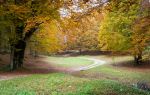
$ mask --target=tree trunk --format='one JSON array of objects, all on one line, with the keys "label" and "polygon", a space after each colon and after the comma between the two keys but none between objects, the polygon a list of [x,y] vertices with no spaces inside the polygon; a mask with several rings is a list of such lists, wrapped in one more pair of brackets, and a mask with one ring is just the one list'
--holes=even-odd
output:
[{"label": "tree trunk", "polygon": [[23,66],[24,54],[25,52],[26,42],[21,40],[19,41],[17,41],[19,42],[15,45],[11,47],[11,70],[15,70]]},{"label": "tree trunk", "polygon": [[29,32],[25,33],[25,35],[23,38],[23,32],[25,28],[24,26],[25,26],[23,22],[24,21],[19,20],[15,20],[17,21],[16,23],[20,22],[22,25],[21,27],[20,24],[16,27],[16,35],[17,39],[12,39],[16,41],[16,43],[11,45],[11,58],[10,56],[11,60],[11,64],[10,67],[11,65],[11,70],[15,70],[23,66],[24,55],[26,46],[26,43],[30,38],[35,31],[37,31],[39,25],[43,23],[36,23],[35,27],[34,27],[27,31]]},{"label": "tree trunk", "polygon": [[142,54],[139,54],[134,56],[134,60],[136,65],[140,65],[142,61]]},{"label": "tree trunk", "polygon": [[79,52],[80,56],[82,53],[82,49],[80,47]]}]

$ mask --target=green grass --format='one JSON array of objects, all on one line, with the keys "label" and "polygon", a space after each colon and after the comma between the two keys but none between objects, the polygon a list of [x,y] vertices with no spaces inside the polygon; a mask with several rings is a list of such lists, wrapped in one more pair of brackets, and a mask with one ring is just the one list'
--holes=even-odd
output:
[{"label": "green grass", "polygon": [[[103,79],[109,79],[118,81],[122,83],[127,83],[131,85],[136,83],[140,81],[147,81],[145,82],[150,83],[150,70],[143,70],[145,69],[140,70],[136,70],[134,67],[126,68],[116,66],[112,66],[113,63],[114,65],[115,65],[120,64],[122,64],[119,62],[130,61],[133,59],[133,58],[129,56],[123,56],[117,57],[116,56],[113,61],[112,57],[113,58],[114,57],[102,56],[90,56],[97,59],[104,60],[108,59],[107,62],[107,64],[100,66],[84,71],[80,72],[77,74],[76,75],[83,77],[83,76],[86,77],[90,78]],[[114,62],[115,59],[115,64],[114,63]],[[131,64],[133,63],[128,63]]]},{"label": "green grass", "polygon": [[147,81],[145,82],[150,83],[150,74],[149,72],[150,70],[146,70],[148,71],[144,70],[140,71],[133,69],[135,68],[128,69],[120,67],[111,66],[111,64],[107,64],[102,66],[101,66],[94,68],[93,68],[89,70],[83,71],[78,74],[81,76],[88,75],[88,77],[90,77],[100,79],[102,78],[107,79],[115,80],[125,83],[133,84],[136,83],[140,81]]},{"label": "green grass", "polygon": [[48,56],[47,61],[52,63],[53,65],[65,67],[77,67],[84,66],[88,65],[93,64],[93,61],[92,61],[85,59],[83,59],[85,58],[81,56],[79,57],[49,57]]},{"label": "green grass", "polygon": [[126,86],[118,83],[118,82],[110,80],[102,80],[90,79],[74,77],[69,75],[57,73],[55,74],[38,75],[34,75],[22,78],[18,78],[10,80],[0,81],[0,95],[150,95],[150,93],[146,92],[147,91],[142,91],[138,89]]},{"label": "green grass", "polygon": [[[20,78],[12,79],[10,80],[0,81],[0,95],[150,95],[150,92],[146,91],[140,90],[131,86],[131,85],[136,83],[139,81],[146,81],[150,83],[150,75],[149,71],[143,70],[142,72],[138,71],[133,68],[129,70],[121,67],[116,67],[111,65],[111,60],[113,59],[109,58],[108,61],[109,63],[89,70],[78,72],[80,73],[75,73],[76,76],[69,75],[60,73],[48,74],[38,74]],[[75,67],[85,66],[94,63],[91,61],[83,58],[88,57],[92,57],[94,56],[82,56],[78,57],[50,57],[45,61],[50,61],[53,65],[63,67]],[[119,64],[121,64],[117,62],[121,62],[125,60],[131,60],[130,57],[117,57],[119,58],[115,58],[115,62]],[[100,60],[107,59],[107,57],[106,56],[100,57],[100,56],[93,57],[98,59],[102,59]],[[78,76],[82,76],[80,77],[76,77]],[[130,84],[125,84],[128,83]]]}]

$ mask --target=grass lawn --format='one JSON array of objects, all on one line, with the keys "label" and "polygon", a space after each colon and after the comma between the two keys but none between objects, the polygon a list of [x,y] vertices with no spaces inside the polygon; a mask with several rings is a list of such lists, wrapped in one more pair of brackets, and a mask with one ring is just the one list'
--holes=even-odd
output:
[{"label": "grass lawn", "polygon": [[83,71],[79,73],[81,75],[79,76],[84,76],[84,75],[88,77],[92,77],[100,79],[102,78],[107,79],[117,80],[124,83],[128,83],[131,84],[136,83],[140,81],[145,81],[149,83],[150,83],[150,73],[145,71],[145,72],[130,70],[126,69],[116,68],[112,66],[104,65],[105,66],[101,66],[85,71]]},{"label": "grass lawn", "polygon": [[[104,56],[80,56],[78,57],[50,57],[46,58],[46,62],[47,61],[51,64],[60,67],[66,67],[70,68],[72,67],[74,68],[82,66],[86,66],[92,64],[93,64],[93,62],[89,60],[85,59],[86,58],[94,58],[107,61],[107,64],[90,69],[89,70],[76,72],[72,74],[57,73],[41,74],[33,74],[29,76],[25,77],[23,77],[7,80],[0,81],[0,95],[150,95],[150,92],[138,89],[136,87],[130,86],[140,81],[145,81],[149,83],[150,83],[150,70],[144,69],[138,70],[132,67],[128,68],[115,66],[111,65],[114,64],[111,58],[112,57]],[[131,57],[119,57],[115,58],[115,63],[120,64],[122,63],[117,63],[126,60],[131,60]]]},{"label": "grass lawn", "polygon": [[55,74],[47,74],[43,75],[37,74],[39,75],[34,75],[26,77],[14,79],[10,80],[0,81],[0,95],[150,95],[150,93],[135,88],[129,87],[126,86],[121,84],[116,81],[108,80],[100,80],[94,79],[80,78],[69,75],[57,73]]},{"label": "grass lawn", "polygon": [[46,61],[47,61],[51,63],[56,66],[67,67],[77,67],[86,66],[94,63],[93,62],[93,61],[85,59],[84,58],[86,57],[83,56],[79,56],[81,57],[48,57]]},{"label": "grass lawn", "polygon": [[[109,57],[109,60],[107,64],[93,68],[89,70],[84,71],[77,73],[81,76],[83,76],[90,77],[100,79],[102,78],[107,79],[115,80],[125,83],[129,83],[131,85],[140,81],[142,81],[146,82],[150,84],[150,69],[141,68],[137,68],[133,66],[134,67],[130,67],[116,66],[119,64],[123,64],[118,62],[121,62],[126,60],[128,61],[132,60],[132,58],[128,56],[124,57],[119,57],[115,58],[115,65],[112,58],[111,60]],[[93,58],[101,59],[101,57],[99,56],[97,56]],[[134,64],[132,63],[127,63],[130,64]]]}]

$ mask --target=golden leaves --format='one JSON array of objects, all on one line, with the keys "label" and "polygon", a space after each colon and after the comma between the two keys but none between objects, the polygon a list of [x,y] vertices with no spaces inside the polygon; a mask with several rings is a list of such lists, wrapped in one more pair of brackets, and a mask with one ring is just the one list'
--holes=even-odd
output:
[{"label": "golden leaves", "polygon": [[38,23],[46,23],[50,21],[51,19],[51,18],[47,16],[42,16],[41,15],[37,16],[28,18],[26,23],[25,32],[26,32],[33,27],[36,27],[34,26]]},{"label": "golden leaves", "polygon": [[141,52],[145,49],[148,44],[149,41],[150,43],[150,18],[148,17],[143,17],[145,18],[141,17],[143,18],[138,18],[133,26],[132,30],[133,30],[131,38],[132,42],[132,46],[131,50],[134,55],[141,54]]},{"label": "golden leaves", "polygon": [[[59,36],[60,35],[57,25],[56,27],[57,22],[53,20],[53,21],[47,23],[43,23],[40,27],[40,30],[36,33],[34,35],[31,40],[35,42],[31,43],[32,48],[37,51],[41,52],[50,53],[54,53],[62,49],[62,47],[60,41],[62,36],[63,35]],[[34,47],[36,43],[39,44],[35,46],[37,47]]]},{"label": "golden leaves", "polygon": [[25,16],[32,11],[28,8],[24,6],[18,5],[13,5],[15,4],[11,5],[8,5],[9,13],[12,14],[16,15],[19,19],[23,19],[27,17]]}]

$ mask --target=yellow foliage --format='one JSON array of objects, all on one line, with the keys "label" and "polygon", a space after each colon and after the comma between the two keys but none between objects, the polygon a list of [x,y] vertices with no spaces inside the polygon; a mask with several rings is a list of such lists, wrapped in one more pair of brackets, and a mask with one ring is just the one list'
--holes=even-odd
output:
[{"label": "yellow foliage", "polygon": [[147,46],[149,45],[150,39],[150,18],[148,17],[143,17],[145,18],[141,18],[137,19],[137,20],[134,25],[132,30],[133,30],[131,38],[132,40],[132,46],[131,50],[132,54],[136,55],[141,54],[142,54],[143,51],[146,47]]},{"label": "yellow foliage", "polygon": [[128,44],[126,44],[127,42],[127,38],[117,32],[109,32],[105,31],[101,31],[100,30],[98,39],[99,41],[99,46],[101,49],[102,50],[117,51],[125,50],[123,49],[127,47],[126,45]]},{"label": "yellow foliage", "polygon": [[[59,51],[63,48],[61,44],[61,40],[60,42],[62,35],[61,37],[61,33],[58,33],[59,31],[57,26],[56,25],[57,22],[55,21],[53,21],[49,23],[45,23],[40,26],[40,31],[39,31],[36,33],[34,35],[31,40],[31,45],[33,50],[35,50],[39,52],[54,53]],[[33,46],[37,45],[36,46],[36,47]]]}]

